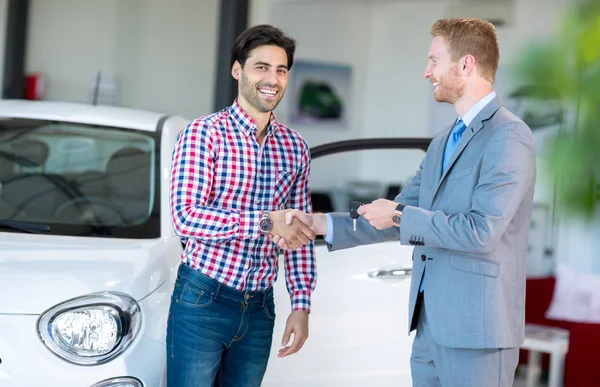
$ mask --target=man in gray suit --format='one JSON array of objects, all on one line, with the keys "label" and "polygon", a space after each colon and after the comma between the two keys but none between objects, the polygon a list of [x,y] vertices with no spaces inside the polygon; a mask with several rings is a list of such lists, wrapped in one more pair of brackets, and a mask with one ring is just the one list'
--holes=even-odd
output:
[{"label": "man in gray suit", "polygon": [[[325,235],[331,251],[367,244],[399,239],[401,243],[413,245],[413,269],[409,308],[409,330],[417,329],[411,359],[413,386],[483,387],[512,386],[518,359],[518,349],[524,339],[524,319],[526,256],[535,180],[535,156],[531,131],[528,126],[506,109],[492,87],[499,60],[499,50],[493,24],[477,19],[444,19],[436,22],[431,29],[432,41],[424,76],[433,84],[435,101],[451,103],[459,116],[454,123],[434,138],[417,172],[394,201],[380,199],[360,207],[356,232],[348,214],[342,213],[308,215],[296,210],[288,213],[288,222],[295,216],[311,227],[318,234]],[[285,241],[276,236],[273,241],[285,247]]]}]

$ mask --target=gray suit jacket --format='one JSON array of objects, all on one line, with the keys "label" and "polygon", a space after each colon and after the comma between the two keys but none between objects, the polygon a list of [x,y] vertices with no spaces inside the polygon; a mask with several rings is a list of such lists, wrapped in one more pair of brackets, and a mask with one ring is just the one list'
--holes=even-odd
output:
[{"label": "gray suit jacket", "polygon": [[414,245],[412,280],[409,307],[409,328],[412,322],[419,285],[424,272],[424,297],[433,338],[440,345],[457,348],[507,348],[520,346],[524,338],[524,318],[526,259],[535,180],[535,156],[532,134],[528,126],[504,107],[500,98],[496,97],[478,114],[465,131],[446,169],[442,173],[442,158],[451,126],[433,139],[415,176],[409,181],[395,201],[405,204],[399,233],[397,228],[378,231],[361,217],[357,224],[357,231],[353,233],[351,220],[347,214],[333,213],[333,242],[328,249],[337,250],[364,244],[400,239],[401,243]]}]

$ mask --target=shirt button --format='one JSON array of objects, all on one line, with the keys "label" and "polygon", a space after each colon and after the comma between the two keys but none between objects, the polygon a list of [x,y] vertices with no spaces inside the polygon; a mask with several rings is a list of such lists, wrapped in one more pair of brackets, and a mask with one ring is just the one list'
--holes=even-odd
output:
[{"label": "shirt button", "polygon": [[262,177],[262,173],[258,173],[258,177]]},{"label": "shirt button", "polygon": [[260,203],[260,199],[256,199],[256,204],[259,204]]}]

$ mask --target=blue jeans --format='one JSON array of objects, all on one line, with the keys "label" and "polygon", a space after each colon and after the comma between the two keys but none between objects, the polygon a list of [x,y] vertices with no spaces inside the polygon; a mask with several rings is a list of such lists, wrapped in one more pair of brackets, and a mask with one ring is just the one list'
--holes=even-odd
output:
[{"label": "blue jeans", "polygon": [[267,366],[271,347],[275,316],[273,290],[244,292],[225,286],[195,270],[181,263],[172,295],[167,330],[167,387],[260,387]]}]

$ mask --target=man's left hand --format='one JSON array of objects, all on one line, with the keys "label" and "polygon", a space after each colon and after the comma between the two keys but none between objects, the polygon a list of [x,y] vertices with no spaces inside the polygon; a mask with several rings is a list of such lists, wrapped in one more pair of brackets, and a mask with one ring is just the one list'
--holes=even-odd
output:
[{"label": "man's left hand", "polygon": [[379,230],[387,229],[394,226],[392,220],[392,216],[396,207],[397,207],[398,203],[387,199],[378,199],[369,204],[366,204],[359,207],[357,211],[359,215],[363,216],[372,226]]},{"label": "man's left hand", "polygon": [[[287,319],[286,326],[282,342],[282,347],[279,351],[278,357],[282,358],[293,354],[297,352],[301,349],[308,337],[308,327],[309,315],[308,311],[297,310],[292,312]],[[292,344],[288,346],[292,333],[294,335]]]}]

